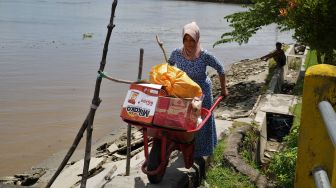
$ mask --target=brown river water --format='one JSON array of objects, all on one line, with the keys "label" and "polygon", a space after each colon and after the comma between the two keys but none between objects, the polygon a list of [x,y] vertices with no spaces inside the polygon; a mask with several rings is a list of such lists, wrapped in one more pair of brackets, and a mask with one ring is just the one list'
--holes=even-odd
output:
[{"label": "brown river water", "polygon": [[[70,1],[56,0],[0,0],[0,153],[0,176],[11,175],[25,171],[34,165],[48,158],[57,152],[68,149],[72,143],[88,112],[93,94],[97,73],[99,67],[109,19],[112,0],[74,0]],[[168,53],[177,47],[181,46],[181,30],[183,25],[195,20],[201,28],[201,40],[202,46],[210,51],[227,65],[243,59],[252,59],[263,55],[273,49],[276,41],[290,43],[292,40],[289,33],[279,33],[274,25],[265,27],[252,38],[249,43],[241,46],[237,44],[227,44],[212,48],[212,44],[218,39],[223,32],[230,30],[224,16],[244,9],[238,5],[166,0],[126,0],[118,2],[114,21],[115,25],[110,42],[108,55],[105,70],[111,75],[121,79],[136,80],[137,76],[140,48],[144,48],[144,59],[143,78],[147,78],[151,66],[163,62],[163,54],[155,40],[155,34],[159,35]],[[120,108],[127,90],[128,85],[103,80],[100,95],[102,102],[96,113],[94,124],[93,137],[94,142],[107,135],[120,133],[125,130],[126,124],[122,122],[119,116]],[[84,33],[93,33],[91,38],[82,38]]]}]

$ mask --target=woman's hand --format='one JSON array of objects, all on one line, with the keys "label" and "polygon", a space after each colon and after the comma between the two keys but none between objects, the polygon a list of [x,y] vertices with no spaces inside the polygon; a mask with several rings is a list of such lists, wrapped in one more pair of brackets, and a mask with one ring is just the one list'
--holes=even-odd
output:
[{"label": "woman's hand", "polygon": [[226,83],[226,78],[224,73],[223,75],[219,75],[220,82],[221,88],[221,97],[222,95],[225,99],[229,94],[228,89],[227,90]]},{"label": "woman's hand", "polygon": [[225,99],[228,95],[229,97],[229,93],[227,88],[225,87],[226,88],[222,88],[221,93],[221,97],[222,95]]}]

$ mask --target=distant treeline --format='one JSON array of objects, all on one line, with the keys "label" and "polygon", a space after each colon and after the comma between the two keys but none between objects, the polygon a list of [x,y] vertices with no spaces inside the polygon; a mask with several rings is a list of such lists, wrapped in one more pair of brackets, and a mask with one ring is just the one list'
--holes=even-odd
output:
[{"label": "distant treeline", "polygon": [[252,3],[251,0],[188,0],[191,1],[195,1],[208,2],[212,2],[227,3],[231,3],[244,4],[248,4]]}]

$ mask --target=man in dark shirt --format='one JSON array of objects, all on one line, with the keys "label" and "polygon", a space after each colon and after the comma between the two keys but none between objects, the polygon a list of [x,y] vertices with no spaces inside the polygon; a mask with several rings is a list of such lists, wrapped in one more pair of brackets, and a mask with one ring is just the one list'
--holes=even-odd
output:
[{"label": "man in dark shirt", "polygon": [[275,74],[279,75],[278,76],[278,84],[277,84],[279,92],[281,90],[281,86],[284,81],[284,66],[286,63],[286,56],[283,50],[282,49],[282,44],[279,42],[277,42],[276,45],[276,50],[260,58],[265,61],[266,61],[270,58],[272,58],[275,60],[276,64],[276,69]]},{"label": "man in dark shirt", "polygon": [[260,58],[265,61],[266,61],[270,58],[273,58],[277,64],[277,68],[279,68],[283,67],[286,63],[286,57],[284,51],[282,49],[282,44],[279,42],[277,42],[276,45],[276,50]]}]

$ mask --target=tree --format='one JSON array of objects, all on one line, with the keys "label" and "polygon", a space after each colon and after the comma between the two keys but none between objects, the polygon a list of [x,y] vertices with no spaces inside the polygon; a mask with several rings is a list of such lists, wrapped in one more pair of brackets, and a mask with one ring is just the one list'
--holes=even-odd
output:
[{"label": "tree", "polygon": [[233,29],[232,31],[222,34],[221,39],[215,42],[214,46],[225,43],[232,42],[236,42],[240,44],[247,43],[250,37],[256,33],[260,29],[264,26],[274,23],[277,24],[280,31],[290,30],[294,30],[293,38],[298,42],[308,46],[312,49],[316,50],[320,60],[319,64],[322,63],[322,58],[324,55],[324,63],[332,64],[336,65],[336,37],[334,37],[336,32],[336,0],[253,0],[253,4],[245,6],[249,9],[247,11],[235,13],[224,17],[231,24],[229,24]]}]

